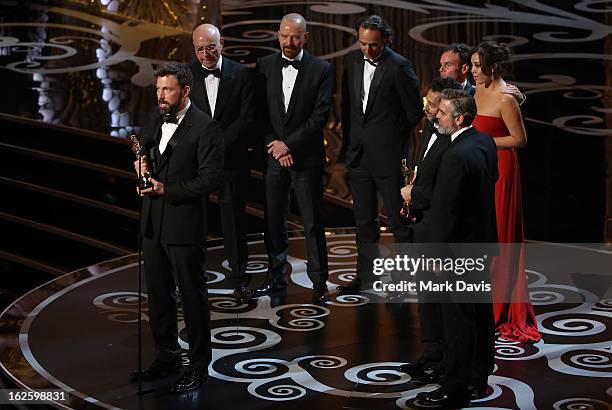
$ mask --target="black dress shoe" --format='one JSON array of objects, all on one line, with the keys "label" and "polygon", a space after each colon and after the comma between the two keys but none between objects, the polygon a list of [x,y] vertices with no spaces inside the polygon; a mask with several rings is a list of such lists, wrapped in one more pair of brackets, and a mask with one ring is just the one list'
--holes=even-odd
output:
[{"label": "black dress shoe", "polygon": [[263,296],[268,295],[272,293],[287,288],[287,282],[283,279],[270,279],[265,282],[254,292],[255,296]]},{"label": "black dress shoe", "polygon": [[441,406],[444,408],[457,408],[470,407],[469,399],[465,398],[451,397],[445,392],[444,388],[441,387],[437,389],[432,391],[417,393],[416,399],[421,403],[427,405],[432,405]]},{"label": "black dress shoe", "polygon": [[240,285],[240,286],[234,289],[234,297],[237,303],[242,304],[250,304],[252,300],[253,296],[253,292],[249,289],[248,289],[246,285]]},{"label": "black dress shoe", "polygon": [[329,300],[329,293],[327,287],[328,286],[316,286],[313,291],[313,303],[318,304],[322,304]]},{"label": "black dress shoe", "polygon": [[171,385],[168,390],[173,393],[177,393],[189,391],[199,389],[204,381],[207,377],[208,373],[206,369],[187,369],[181,376],[178,381]]},{"label": "black dress shoe", "polygon": [[344,285],[339,285],[337,288],[338,291],[342,293],[359,292],[361,289],[361,280],[358,278],[356,278]]},{"label": "black dress shoe", "polygon": [[411,378],[410,382],[418,383],[423,385],[427,384],[438,383],[441,381],[441,377],[442,373],[440,368],[431,363],[424,363],[419,362],[415,363],[408,363],[401,366],[399,370],[409,375]]},{"label": "black dress shoe", "polygon": [[176,372],[181,369],[182,361],[180,357],[178,357],[174,360],[170,361],[163,361],[157,360],[153,361],[151,365],[147,368],[142,371],[135,371],[131,373],[131,381],[151,381]]},{"label": "black dress shoe", "polygon": [[428,348],[419,358],[416,362],[409,362],[401,366],[400,365],[400,370],[405,373],[410,374],[413,372],[424,372],[430,370],[443,370],[443,362],[442,364],[443,355],[442,350],[432,349]]}]

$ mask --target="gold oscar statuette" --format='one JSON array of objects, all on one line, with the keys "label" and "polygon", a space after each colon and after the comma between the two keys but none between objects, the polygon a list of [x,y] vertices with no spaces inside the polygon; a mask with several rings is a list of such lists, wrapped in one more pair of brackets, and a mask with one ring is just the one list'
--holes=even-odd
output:
[{"label": "gold oscar statuette", "polygon": [[[137,158],[143,160],[147,161],[147,158],[143,151],[142,147],[136,135],[131,135],[130,139],[132,143],[132,149]],[[147,189],[153,187],[153,185],[150,179],[151,175],[148,171],[143,174],[138,176],[138,185],[140,190]]]}]

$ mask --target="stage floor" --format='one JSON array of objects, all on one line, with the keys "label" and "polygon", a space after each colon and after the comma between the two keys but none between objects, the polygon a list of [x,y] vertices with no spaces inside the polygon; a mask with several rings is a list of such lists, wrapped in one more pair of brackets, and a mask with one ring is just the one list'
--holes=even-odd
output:
[{"label": "stage floor", "polygon": [[[311,304],[311,290],[305,267],[305,242],[301,236],[290,240],[291,272],[288,289],[272,298],[265,296],[247,306],[234,303],[223,247],[210,247],[207,267],[213,348],[209,380],[200,391],[177,395],[166,393],[160,387],[172,381],[173,377],[144,385],[144,390],[159,389],[138,397],[136,384],[130,383],[129,373],[137,367],[137,255],[132,255],[67,274],[23,296],[2,313],[0,323],[1,341],[0,358],[2,369],[17,386],[30,389],[57,388],[69,391],[71,400],[64,408],[127,408],[165,409],[172,408],[287,409],[316,408],[377,409],[422,407],[415,399],[417,392],[434,389],[436,385],[419,386],[399,370],[399,366],[420,356],[419,327],[416,303],[382,304],[379,295],[367,293],[351,296],[339,296],[332,290],[331,300],[322,306]],[[547,253],[564,256],[533,261],[527,254],[528,279],[543,340],[532,345],[496,339],[496,371],[489,379],[490,396],[471,405],[476,408],[565,409],[609,409],[612,398],[612,349],[612,299],[600,299],[609,287],[609,280],[601,280],[601,290],[580,289],[580,272],[569,266],[577,260],[588,260],[612,266],[612,252],[566,245],[540,244]],[[338,230],[327,236],[330,265],[330,289],[352,278],[355,268],[355,234]],[[267,266],[264,243],[251,242],[249,270],[254,273],[253,287],[263,282]],[[154,352],[148,326],[146,297],[143,302],[144,364],[153,359]],[[574,287],[554,283],[552,279],[564,267],[574,271]],[[392,237],[384,234],[383,245],[389,248]]]}]

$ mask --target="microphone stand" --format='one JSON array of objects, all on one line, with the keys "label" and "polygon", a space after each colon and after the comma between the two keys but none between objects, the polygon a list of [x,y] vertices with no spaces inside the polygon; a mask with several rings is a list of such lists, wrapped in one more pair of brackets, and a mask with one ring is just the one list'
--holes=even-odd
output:
[{"label": "microphone stand", "polygon": [[[143,351],[142,342],[142,320],[143,312],[142,305],[143,301],[142,288],[142,281],[143,277],[142,272],[142,261],[143,257],[142,242],[143,238],[142,235],[141,226],[143,198],[140,194],[140,185],[143,176],[141,171],[142,159],[142,153],[137,155],[138,165],[137,175],[138,179],[137,185],[139,192],[138,221],[138,336],[137,357],[138,374],[142,376],[142,355]],[[138,376],[138,395],[141,396],[149,393],[156,392],[155,388],[142,391],[142,377]]]},{"label": "microphone stand", "polygon": [[[140,182],[142,178],[141,166],[142,162],[142,155],[138,155],[138,181],[137,186],[139,191],[138,196],[139,196],[138,223],[138,346],[137,350],[138,374],[142,375],[142,304],[143,300],[142,293],[142,236],[141,225],[143,197],[140,194]],[[143,395],[142,386],[142,377],[138,377],[138,395]]]}]

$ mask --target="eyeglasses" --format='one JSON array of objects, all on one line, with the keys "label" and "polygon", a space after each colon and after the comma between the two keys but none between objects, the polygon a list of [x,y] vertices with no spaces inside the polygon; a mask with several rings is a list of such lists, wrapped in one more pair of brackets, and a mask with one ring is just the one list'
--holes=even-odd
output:
[{"label": "eyeglasses", "polygon": [[218,48],[219,47],[215,44],[209,44],[209,45],[202,47],[194,47],[196,52],[196,53],[201,54],[205,52],[209,52],[210,53],[215,52]]}]

